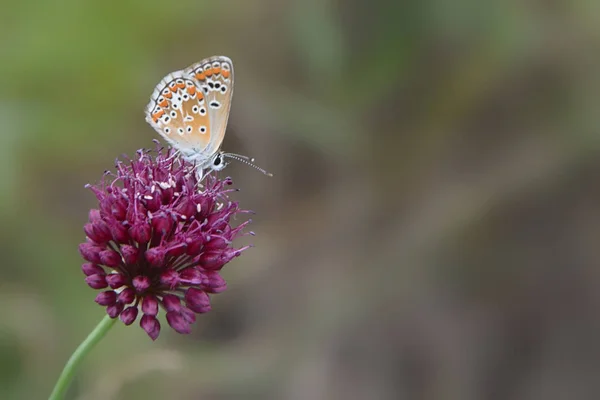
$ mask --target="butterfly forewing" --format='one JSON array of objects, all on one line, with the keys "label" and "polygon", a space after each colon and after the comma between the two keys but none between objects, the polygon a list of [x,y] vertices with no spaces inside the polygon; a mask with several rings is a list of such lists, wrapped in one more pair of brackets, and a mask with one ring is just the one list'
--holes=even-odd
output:
[{"label": "butterfly forewing", "polygon": [[207,147],[205,150],[207,154],[213,155],[218,151],[223,141],[227,125],[230,110],[233,91],[234,78],[232,62],[229,58],[220,56],[207,59],[193,65],[184,71],[194,77],[204,97],[211,126],[211,136]]}]

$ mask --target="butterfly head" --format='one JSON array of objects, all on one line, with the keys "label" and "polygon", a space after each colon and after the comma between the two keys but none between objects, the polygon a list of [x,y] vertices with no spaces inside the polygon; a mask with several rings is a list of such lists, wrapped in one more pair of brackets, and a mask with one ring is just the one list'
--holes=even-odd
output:
[{"label": "butterfly head", "polygon": [[207,167],[214,171],[219,171],[225,168],[225,166],[229,163],[225,162],[225,153],[221,152],[217,152],[210,160],[209,159],[210,163]]}]

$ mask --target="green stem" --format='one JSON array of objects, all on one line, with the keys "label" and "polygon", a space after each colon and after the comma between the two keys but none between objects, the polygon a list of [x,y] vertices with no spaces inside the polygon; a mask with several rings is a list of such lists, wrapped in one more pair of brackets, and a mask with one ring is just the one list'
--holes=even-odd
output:
[{"label": "green stem", "polygon": [[65,366],[56,384],[52,393],[49,398],[49,400],[63,400],[70,383],[72,380],[79,365],[83,359],[92,349],[105,335],[115,323],[117,318],[112,319],[107,314],[102,320],[74,352]]}]

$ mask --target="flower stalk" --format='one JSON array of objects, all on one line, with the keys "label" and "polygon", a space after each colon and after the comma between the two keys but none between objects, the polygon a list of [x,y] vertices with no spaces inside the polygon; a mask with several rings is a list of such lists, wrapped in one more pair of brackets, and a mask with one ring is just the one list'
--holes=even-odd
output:
[{"label": "flower stalk", "polygon": [[64,368],[48,400],[63,400],[73,378],[79,366],[85,357],[93,348],[106,334],[114,325],[117,319],[113,319],[106,315],[96,327],[80,345],[71,356]]}]

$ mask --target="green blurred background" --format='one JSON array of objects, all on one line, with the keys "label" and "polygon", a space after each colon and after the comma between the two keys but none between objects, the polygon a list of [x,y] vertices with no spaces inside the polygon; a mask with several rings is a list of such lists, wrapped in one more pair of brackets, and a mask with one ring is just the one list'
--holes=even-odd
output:
[{"label": "green blurred background", "polygon": [[70,391],[69,399],[460,399],[600,399],[600,112],[600,4],[596,1],[357,0],[161,1],[3,0],[0,15],[0,254],[0,399],[45,399],[70,353],[105,314],[84,282],[77,246],[84,238],[82,227],[96,200],[83,184],[98,181],[117,156],[150,146],[157,135],[144,121],[144,108],[155,85],[166,74],[218,53],[234,59],[236,88],[224,150],[255,156],[258,164],[276,174],[270,179],[245,166],[232,163],[225,172],[234,178],[242,207],[257,211],[252,228],[258,236],[237,243],[257,245],[223,270],[230,289],[214,299],[212,312],[199,318],[191,336],[180,336],[164,326],[159,340],[153,343],[138,326],[116,325],[85,362]]}]

